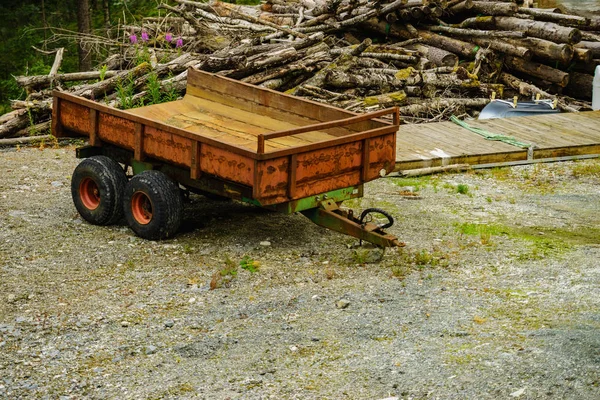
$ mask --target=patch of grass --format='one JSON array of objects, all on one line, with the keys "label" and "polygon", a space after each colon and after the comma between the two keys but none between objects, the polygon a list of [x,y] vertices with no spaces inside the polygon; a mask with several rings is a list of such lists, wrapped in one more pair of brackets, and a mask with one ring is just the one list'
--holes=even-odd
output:
[{"label": "patch of grass", "polygon": [[414,187],[414,191],[416,192],[420,190],[430,184],[431,184],[431,176],[423,176],[425,177],[411,178],[392,178],[392,182],[396,185],[400,187]]},{"label": "patch of grass", "polygon": [[471,223],[456,224],[456,229],[460,234],[465,235],[479,235],[481,244],[488,245],[492,243],[491,239],[494,235],[498,235],[507,233],[508,229],[500,226],[494,225]]},{"label": "patch of grass", "polygon": [[576,178],[589,177],[593,177],[600,178],[600,159],[596,159],[594,160],[590,160],[577,162],[572,169],[572,175]]},{"label": "patch of grass", "polygon": [[402,263],[394,263],[391,267],[391,271],[393,276],[399,279],[403,279],[408,275],[410,274],[411,270],[410,266]]},{"label": "patch of grass", "polygon": [[468,185],[464,184],[459,184],[456,188],[457,193],[465,195],[469,193],[469,189]]},{"label": "patch of grass", "polygon": [[250,272],[253,273],[257,272],[260,265],[261,264],[257,261],[253,260],[253,259],[246,255],[242,259],[239,264],[241,268]]},{"label": "patch of grass", "polygon": [[100,81],[103,81],[105,78],[106,73],[108,69],[108,68],[107,64],[103,64],[100,69],[99,71],[100,73],[100,78],[99,76]]},{"label": "patch of grass", "polygon": [[221,287],[225,286],[229,286],[233,279],[237,276],[238,272],[236,263],[232,261],[230,257],[226,256],[223,268],[213,274],[211,281],[209,285],[210,290],[214,290]]},{"label": "patch of grass", "polygon": [[432,254],[429,251],[425,250],[421,250],[414,254],[414,263],[419,267],[423,267],[431,264],[434,258]]},{"label": "patch of grass", "polygon": [[528,251],[522,252],[517,255],[517,259],[522,261],[543,259],[549,256],[559,256],[569,251],[574,246],[579,245],[600,244],[600,228],[587,227],[584,229],[572,229],[572,230],[557,228],[535,227],[521,227],[523,228],[513,229],[509,232],[509,236],[521,240],[528,242],[530,246]]},{"label": "patch of grass", "polygon": [[120,79],[118,80],[116,90],[120,105],[120,109],[129,109],[135,107],[133,96],[134,96],[134,82],[131,77],[125,80]]},{"label": "patch of grass", "polygon": [[510,168],[494,168],[489,171],[489,173],[493,179],[500,181],[506,181],[512,178],[512,169]]},{"label": "patch of grass", "polygon": [[192,384],[188,382],[179,383],[172,386],[161,392],[150,397],[148,399],[156,400],[168,398],[177,398],[190,396],[191,393],[195,391],[195,390]]}]

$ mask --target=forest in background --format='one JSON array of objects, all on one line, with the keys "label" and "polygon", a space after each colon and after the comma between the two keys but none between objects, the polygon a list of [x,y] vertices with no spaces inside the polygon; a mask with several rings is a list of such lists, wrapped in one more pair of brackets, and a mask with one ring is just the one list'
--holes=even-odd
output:
[{"label": "forest in background", "polygon": [[[157,9],[158,4],[170,2],[162,0],[27,0],[0,2],[0,34],[3,39],[0,44],[0,115],[10,111],[10,99],[25,99],[25,92],[15,81],[12,76],[48,74],[54,59],[54,54],[43,54],[63,46],[65,51],[60,71],[64,73],[89,70],[108,56],[108,50],[99,45],[91,52],[87,53],[86,49],[79,49],[76,38],[77,32],[120,40],[126,39],[126,33],[118,28],[125,24],[133,25],[140,22],[144,17],[165,15],[167,11]],[[255,4],[259,1],[248,0],[227,2],[242,4]]]}]

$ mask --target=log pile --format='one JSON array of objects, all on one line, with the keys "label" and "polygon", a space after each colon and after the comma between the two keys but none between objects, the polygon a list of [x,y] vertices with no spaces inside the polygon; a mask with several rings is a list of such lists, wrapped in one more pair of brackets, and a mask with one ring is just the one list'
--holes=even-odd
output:
[{"label": "log pile", "polygon": [[590,109],[594,67],[600,64],[600,16],[581,16],[555,9],[532,8],[520,1],[422,0],[367,1],[361,0],[267,0],[259,6],[238,6],[217,1],[174,0],[176,6],[159,4],[169,15],[163,18],[148,18],[139,26],[121,27],[128,34],[112,44],[112,55],[95,71],[65,74],[58,73],[63,51],[57,51],[55,65],[49,75],[15,77],[28,94],[26,101],[13,101],[13,111],[0,117],[0,140],[45,132],[51,109],[51,89],[63,90],[120,108],[146,104],[176,98],[184,93],[187,70],[190,66],[246,82],[360,112],[398,104],[405,122],[440,121],[453,114],[475,116],[491,97],[530,99],[534,96],[553,99],[562,110],[573,112]]}]

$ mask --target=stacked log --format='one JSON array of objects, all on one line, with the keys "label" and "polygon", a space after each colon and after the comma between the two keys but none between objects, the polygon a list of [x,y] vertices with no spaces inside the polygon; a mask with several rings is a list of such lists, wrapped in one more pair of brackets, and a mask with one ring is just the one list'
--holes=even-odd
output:
[{"label": "stacked log", "polygon": [[[566,111],[588,110],[590,106],[592,74],[595,66],[600,64],[600,17],[565,14],[559,9],[530,8],[517,1],[427,0],[360,1],[356,0],[268,0],[259,6],[238,6],[218,1],[175,0],[178,6],[158,5],[171,13],[165,19],[147,18],[141,26],[126,26],[127,35],[114,45],[114,52],[96,71],[62,74],[58,72],[62,51],[57,52],[55,66],[49,76],[17,76],[17,83],[27,90],[27,100],[13,102],[14,111],[0,117],[0,139],[26,135],[49,120],[51,88],[66,91],[112,106],[122,108],[155,102],[157,90],[181,96],[184,92],[187,70],[190,66],[242,81],[360,112],[397,104],[407,123],[446,120],[451,114],[476,115],[492,96],[531,98],[536,95],[557,100],[558,107]],[[178,32],[177,41],[169,30]]]}]

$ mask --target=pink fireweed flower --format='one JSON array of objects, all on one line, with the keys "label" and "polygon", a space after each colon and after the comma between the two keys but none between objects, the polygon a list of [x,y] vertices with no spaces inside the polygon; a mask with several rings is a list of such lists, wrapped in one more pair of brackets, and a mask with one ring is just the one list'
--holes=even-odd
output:
[{"label": "pink fireweed flower", "polygon": [[142,31],[141,37],[144,42],[147,42],[149,39],[148,33],[144,31],[143,33]]},{"label": "pink fireweed flower", "polygon": [[169,32],[167,32],[165,36],[165,40],[168,42],[172,42],[173,38],[172,34]]},{"label": "pink fireweed flower", "polygon": [[136,35],[132,33],[129,37],[130,41],[132,44],[136,44],[138,40]]},{"label": "pink fireweed flower", "polygon": [[179,37],[176,42],[176,48],[179,48],[183,46],[183,39],[180,37]]}]

